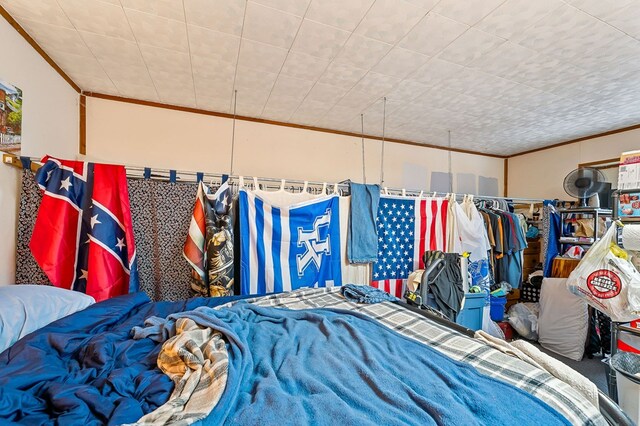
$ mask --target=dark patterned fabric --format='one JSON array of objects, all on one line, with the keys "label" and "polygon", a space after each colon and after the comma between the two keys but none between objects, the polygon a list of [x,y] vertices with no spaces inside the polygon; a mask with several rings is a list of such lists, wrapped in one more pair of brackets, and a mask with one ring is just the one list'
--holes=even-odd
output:
[{"label": "dark patterned fabric", "polygon": [[16,253],[16,283],[21,284],[42,284],[51,285],[50,281],[41,269],[33,257],[29,248],[29,244],[40,204],[42,199],[42,195],[35,179],[35,173],[29,170],[24,170],[23,174],[18,222]]},{"label": "dark patterned fabric", "polygon": [[[190,267],[182,253],[192,213],[197,187],[196,183],[173,183],[155,180],[128,179],[128,183],[132,218],[136,242],[140,282],[140,290],[145,292],[154,300],[182,300],[190,297]],[[32,256],[28,246],[42,196],[31,171],[25,170],[22,185],[17,242],[16,279],[17,284],[50,284],[48,280]]]}]

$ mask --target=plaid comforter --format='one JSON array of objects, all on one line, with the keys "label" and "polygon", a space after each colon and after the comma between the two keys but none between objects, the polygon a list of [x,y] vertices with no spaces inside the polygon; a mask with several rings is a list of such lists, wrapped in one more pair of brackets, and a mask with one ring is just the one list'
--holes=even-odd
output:
[{"label": "plaid comforter", "polygon": [[[511,357],[477,340],[465,336],[398,305],[388,302],[370,305],[363,305],[349,302],[340,295],[338,287],[326,289],[304,289],[282,294],[261,297],[246,300],[257,305],[295,309],[330,308],[357,311],[373,318],[392,329],[404,335],[436,349],[453,359],[473,365],[479,372],[513,385],[541,399],[562,414],[574,425],[608,425],[598,409],[567,384],[547,373],[519,359]],[[509,408],[517,411],[517,406]]]}]

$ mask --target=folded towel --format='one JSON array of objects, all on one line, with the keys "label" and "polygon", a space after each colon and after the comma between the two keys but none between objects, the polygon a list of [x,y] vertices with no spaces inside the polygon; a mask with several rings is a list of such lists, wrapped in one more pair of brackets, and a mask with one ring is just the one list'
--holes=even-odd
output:
[{"label": "folded towel", "polygon": [[387,301],[396,301],[400,299],[374,287],[363,285],[347,284],[341,287],[341,294],[349,301],[357,303],[373,304]]}]

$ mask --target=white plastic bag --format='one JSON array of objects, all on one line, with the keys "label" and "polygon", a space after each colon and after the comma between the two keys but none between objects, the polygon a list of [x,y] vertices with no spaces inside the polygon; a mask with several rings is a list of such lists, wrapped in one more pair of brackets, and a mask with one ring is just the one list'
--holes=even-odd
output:
[{"label": "white plastic bag", "polygon": [[620,322],[626,322],[640,318],[640,274],[628,259],[628,253],[620,248],[616,243],[617,229],[618,225],[614,223],[609,228],[602,238],[589,249],[577,267],[570,275],[567,281],[567,288],[574,294],[584,299],[588,304],[610,316],[613,321]]},{"label": "white plastic bag", "polygon": [[539,303],[517,303],[510,307],[508,314],[508,320],[510,324],[518,334],[526,339],[536,341],[538,340],[538,327]]}]

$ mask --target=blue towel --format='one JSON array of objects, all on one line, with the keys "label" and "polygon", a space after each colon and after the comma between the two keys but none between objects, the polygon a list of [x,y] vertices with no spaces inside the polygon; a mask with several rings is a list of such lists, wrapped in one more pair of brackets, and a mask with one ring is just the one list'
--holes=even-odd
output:
[{"label": "blue towel", "polygon": [[[541,425],[549,426],[570,424],[559,413],[545,403],[520,389],[479,373],[471,366],[452,360],[433,349],[406,337],[361,314],[328,309],[294,310],[258,306],[240,302],[230,308],[217,310],[206,307],[170,316],[170,321],[180,317],[189,317],[201,325],[220,330],[229,341],[229,364],[228,381],[220,401],[203,423],[209,425],[282,425],[297,424],[332,425]],[[504,409],[504,400],[517,409]]]},{"label": "blue towel", "polygon": [[357,303],[372,304],[388,301],[395,301],[400,300],[396,297],[379,289],[366,285],[362,285],[346,284],[341,287],[340,292],[349,301]]},{"label": "blue towel", "polygon": [[351,202],[350,209],[350,219],[348,237],[348,258],[351,263],[367,263],[376,262],[378,253],[378,241],[376,221],[380,197],[380,186],[350,183]]}]

